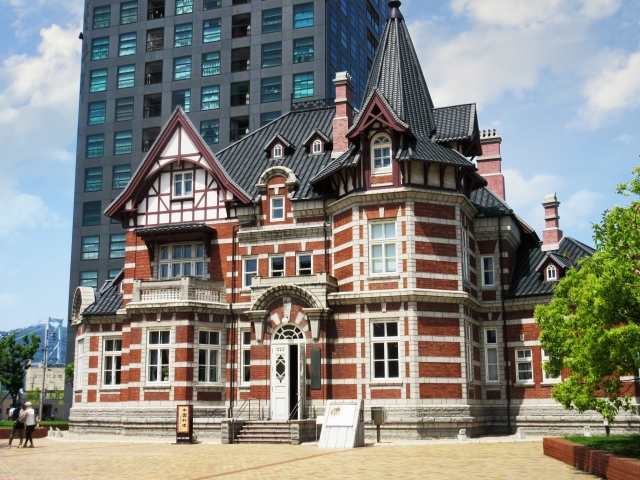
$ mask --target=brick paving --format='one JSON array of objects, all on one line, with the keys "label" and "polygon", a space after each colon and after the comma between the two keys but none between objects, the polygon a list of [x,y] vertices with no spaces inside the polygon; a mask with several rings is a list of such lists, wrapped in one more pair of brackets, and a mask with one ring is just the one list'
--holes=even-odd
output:
[{"label": "brick paving", "polygon": [[90,442],[41,439],[34,449],[0,449],[0,479],[182,479],[201,480],[218,478],[267,479],[316,478],[360,479],[381,478],[514,479],[563,479],[596,478],[543,455],[541,441],[492,443],[397,445],[369,447],[351,450],[331,450],[319,449],[314,445],[293,446],[287,445],[218,445],[214,444],[172,445],[165,443],[129,443],[94,440]]}]

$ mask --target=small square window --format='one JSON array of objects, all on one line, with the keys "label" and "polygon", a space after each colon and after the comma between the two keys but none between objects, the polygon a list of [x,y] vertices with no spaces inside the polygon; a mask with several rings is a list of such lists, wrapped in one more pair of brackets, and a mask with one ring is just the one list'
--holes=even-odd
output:
[{"label": "small square window", "polygon": [[95,29],[108,28],[110,25],[110,15],[111,13],[110,6],[103,6],[94,8],[93,23],[93,28]]},{"label": "small square window", "polygon": [[104,134],[97,134],[93,135],[87,135],[86,154],[86,158],[96,158],[103,157],[104,153]]},{"label": "small square window", "polygon": [[270,198],[271,206],[270,204],[271,209],[270,214],[271,221],[284,221],[285,217],[284,197],[280,196],[276,197],[275,196]]},{"label": "small square window", "polygon": [[98,70],[92,70],[90,73],[90,91],[91,93],[103,91],[107,90],[107,69],[102,69]]},{"label": "small square window", "polygon": [[187,197],[191,197],[193,193],[193,173],[189,172],[182,173],[173,173],[173,198]]},{"label": "small square window", "polygon": [[85,192],[102,191],[102,179],[103,171],[102,167],[94,167],[85,169],[84,190]]},{"label": "small square window", "polygon": [[189,113],[190,111],[190,89],[183,90],[172,91],[172,112],[178,106],[182,107],[184,112]]},{"label": "small square window", "polygon": [[80,273],[80,287],[90,287],[96,290],[98,286],[98,271],[85,271]]},{"label": "small square window", "polygon": [[189,79],[191,78],[191,57],[184,57],[174,58],[174,77],[173,75],[175,81]]},{"label": "small square window", "polygon": [[192,38],[193,28],[191,23],[187,24],[175,25],[174,44],[175,48],[190,46],[192,45]]},{"label": "small square window", "polygon": [[220,52],[210,52],[202,54],[202,76],[212,76],[220,74]]},{"label": "small square window", "polygon": [[117,87],[118,89],[134,87],[135,83],[135,65],[119,66],[118,68],[117,79]]},{"label": "small square window", "polygon": [[275,256],[270,258],[270,277],[280,277],[285,276],[285,256]]},{"label": "small square window", "polygon": [[120,24],[122,25],[129,24],[137,22],[138,8],[137,1],[130,1],[121,3],[120,18]]},{"label": "small square window", "polygon": [[137,39],[137,35],[134,31],[133,33],[129,33],[120,35],[119,40],[119,47],[118,56],[124,56],[133,55],[136,53]]},{"label": "small square window", "polygon": [[312,268],[312,254],[300,254],[297,256],[298,264],[298,268],[297,275],[310,275],[313,273]]},{"label": "small square window", "polygon": [[91,61],[98,60],[107,59],[109,55],[109,37],[102,37],[100,38],[96,38],[92,40],[91,55]]},{"label": "small square window", "polygon": [[128,165],[117,165],[113,166],[112,189],[121,189],[126,187],[130,179],[131,175],[131,165],[127,164]]},{"label": "small square window", "polygon": [[128,130],[130,131],[115,132],[114,145],[114,155],[118,155],[129,154],[132,152],[132,131]]},{"label": "small square window", "polygon": [[300,28],[309,27],[314,25],[314,3],[308,3],[304,4],[294,5],[293,28],[295,29]]},{"label": "small square window", "polygon": [[312,145],[312,154],[319,154],[323,153],[323,145],[321,140],[315,140]]}]

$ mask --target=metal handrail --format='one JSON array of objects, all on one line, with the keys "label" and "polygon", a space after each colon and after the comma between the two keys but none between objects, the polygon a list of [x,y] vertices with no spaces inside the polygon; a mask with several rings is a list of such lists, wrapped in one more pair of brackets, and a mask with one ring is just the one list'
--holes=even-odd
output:
[{"label": "metal handrail", "polygon": [[258,400],[259,404],[259,409],[258,413],[259,415],[259,419],[262,420],[261,401],[261,399],[255,398],[247,398],[243,403],[240,408],[234,416],[233,419],[233,424],[237,420],[243,411],[248,408],[249,421],[250,419],[251,421],[251,401],[256,400]]},{"label": "metal handrail", "polygon": [[300,398],[292,410],[290,414],[288,419],[288,423],[290,424],[293,418],[292,417],[298,413],[299,409],[302,399]]}]

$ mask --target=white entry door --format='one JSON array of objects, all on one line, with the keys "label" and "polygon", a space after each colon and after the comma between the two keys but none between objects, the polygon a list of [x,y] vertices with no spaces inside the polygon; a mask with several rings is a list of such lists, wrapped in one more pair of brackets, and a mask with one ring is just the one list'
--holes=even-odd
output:
[{"label": "white entry door", "polygon": [[289,344],[271,345],[271,410],[273,420],[285,421],[288,420],[289,412],[290,385],[289,376]]}]

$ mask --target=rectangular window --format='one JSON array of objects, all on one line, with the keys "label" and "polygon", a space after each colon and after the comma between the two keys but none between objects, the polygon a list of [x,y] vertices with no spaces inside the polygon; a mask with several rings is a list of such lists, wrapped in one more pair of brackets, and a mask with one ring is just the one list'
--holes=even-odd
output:
[{"label": "rectangular window", "polygon": [[307,37],[309,38],[294,39],[293,58],[294,63],[301,63],[310,62],[314,60],[314,37]]},{"label": "rectangular window", "polygon": [[150,52],[164,49],[164,28],[158,28],[156,29],[152,29],[147,31],[147,44],[146,51]]},{"label": "rectangular window", "polygon": [[95,167],[91,168],[85,168],[84,189],[85,192],[102,191],[102,179],[103,171],[102,167]]},{"label": "rectangular window", "polygon": [[81,238],[81,260],[97,260],[99,257],[99,252],[100,236],[85,236]]},{"label": "rectangular window", "polygon": [[148,338],[148,382],[169,382],[169,359],[170,331],[150,331]]},{"label": "rectangular window", "polygon": [[495,382],[499,381],[497,337],[497,329],[486,329],[485,332],[486,357],[487,373],[487,382]]},{"label": "rectangular window", "polygon": [[280,277],[285,276],[285,256],[275,256],[270,258],[270,277]]},{"label": "rectangular window", "polygon": [[262,127],[273,121],[281,116],[281,112],[279,111],[275,111],[277,112],[270,112],[262,113],[260,119],[260,127]]},{"label": "rectangular window", "polygon": [[188,14],[193,12],[193,0],[176,0],[176,15]]},{"label": "rectangular window", "polygon": [[299,74],[294,75],[293,83],[294,97],[296,99],[301,98],[312,97],[314,94],[314,76],[313,71],[309,73],[305,73]]},{"label": "rectangular window", "polygon": [[180,80],[191,79],[191,57],[184,57],[174,58],[174,72],[173,79],[177,81]]},{"label": "rectangular window", "polygon": [[462,232],[462,261],[463,279],[466,281],[470,281],[469,264],[468,238],[468,233],[463,227]]},{"label": "rectangular window", "polygon": [[204,274],[204,259],[205,252],[203,243],[196,244],[174,245],[164,245],[160,247],[160,264],[159,262],[160,279],[175,278],[186,276],[192,276],[198,278],[202,278]]},{"label": "rectangular window", "polygon": [[122,339],[104,339],[103,366],[103,386],[111,386],[120,385],[121,381],[121,361]]},{"label": "rectangular window", "polygon": [[373,378],[378,379],[382,379],[399,378],[399,347],[398,322],[376,322],[372,324],[372,363]]},{"label": "rectangular window", "polygon": [[332,42],[331,41],[330,48],[330,54],[331,64],[337,71],[338,67],[338,53],[336,45]]},{"label": "rectangular window", "polygon": [[101,124],[105,123],[106,113],[106,101],[100,101],[96,102],[89,103],[88,121],[88,125],[92,125]]},{"label": "rectangular window", "polygon": [[294,29],[308,27],[313,26],[314,22],[314,3],[307,3],[294,6],[293,26]]},{"label": "rectangular window", "polygon": [[90,91],[91,93],[103,91],[107,90],[107,69],[102,69],[98,70],[92,70],[90,74]]},{"label": "rectangular window", "polygon": [[218,84],[213,86],[203,87],[201,95],[201,110],[205,110],[220,109],[220,88]]},{"label": "rectangular window", "polygon": [[358,57],[357,38],[353,35],[351,35],[350,40],[350,44],[351,48],[350,51],[352,59],[356,62]]},{"label": "rectangular window", "polygon": [[483,286],[495,286],[494,279],[494,260],[492,256],[488,256],[486,257],[482,257],[483,284]]},{"label": "rectangular window", "polygon": [[275,32],[278,32],[282,30],[282,8],[273,8],[273,9],[262,10],[262,32],[263,34]]},{"label": "rectangular window", "polygon": [[186,89],[184,90],[172,91],[172,112],[176,107],[181,106],[185,113],[190,113],[190,89]]},{"label": "rectangular window", "polygon": [[203,21],[203,43],[207,43],[216,42],[221,40],[221,21],[220,17],[215,19],[211,19]]},{"label": "rectangular window", "polygon": [[253,282],[253,278],[258,275],[258,260],[255,258],[248,258],[243,260],[243,287],[250,287]]},{"label": "rectangular window", "polygon": [[517,349],[515,352],[516,356],[516,360],[517,382],[524,383],[533,383],[532,358],[532,353],[531,349]]},{"label": "rectangular window", "polygon": [[198,382],[218,383],[220,380],[220,333],[216,331],[199,331],[198,368]]},{"label": "rectangular window", "polygon": [[281,100],[282,84],[281,77],[277,76],[279,77],[263,78],[261,81],[261,102],[264,103],[272,102]]},{"label": "rectangular window", "polygon": [[340,38],[342,46],[346,49],[348,49],[348,41],[347,26],[343,23],[341,23],[341,27]]},{"label": "rectangular window", "polygon": [[173,173],[173,198],[190,197],[193,193],[193,173],[189,172],[189,173]]},{"label": "rectangular window", "polygon": [[220,74],[220,52],[210,52],[202,55],[202,76],[212,76]]},{"label": "rectangular window", "polygon": [[379,16],[375,9],[368,0],[366,3],[366,15],[369,22],[376,32],[378,32],[380,23],[379,20]]},{"label": "rectangular window", "polygon": [[115,122],[133,120],[134,106],[134,97],[128,97],[124,98],[116,99],[115,112]]},{"label": "rectangular window", "polygon": [[130,1],[121,3],[120,16],[120,23],[121,25],[133,23],[137,23],[138,9],[137,1]]},{"label": "rectangular window", "polygon": [[101,217],[101,201],[92,201],[90,202],[83,202],[83,217],[82,226],[89,226],[100,225]]},{"label": "rectangular window", "polygon": [[270,217],[271,221],[283,221],[285,218],[284,197],[280,196],[275,196],[270,199],[271,204],[270,207]]},{"label": "rectangular window", "polygon": [[250,96],[250,82],[237,82],[231,84],[230,99],[230,106],[240,106],[249,104]]},{"label": "rectangular window", "polygon": [[188,22],[188,24],[175,25],[174,42],[174,47],[176,48],[188,46],[192,46],[192,24]]},{"label": "rectangular window", "polygon": [[123,34],[119,36],[119,47],[118,56],[124,56],[133,55],[136,53],[137,35],[135,32],[131,33]]},{"label": "rectangular window", "polygon": [[121,270],[117,269],[110,269],[112,270],[108,270],[108,279],[111,280],[112,280],[117,277]]},{"label": "rectangular window", "polygon": [[297,259],[297,275],[312,275],[312,254],[298,254]]},{"label": "rectangular window", "polygon": [[104,134],[97,134],[93,135],[87,135],[86,154],[86,158],[96,158],[103,157],[104,153]]},{"label": "rectangular window", "polygon": [[75,385],[77,389],[81,389],[83,385],[83,378],[84,356],[84,339],[82,339],[77,341],[77,352],[75,366]]},{"label": "rectangular window", "polygon": [[465,353],[466,361],[467,377],[469,381],[473,381],[474,379],[473,353],[473,347],[472,343],[473,337],[473,333],[472,324],[466,322],[465,327]]},{"label": "rectangular window", "polygon": [[125,258],[126,234],[122,234],[114,234],[110,235],[109,258]]},{"label": "rectangular window", "polygon": [[91,60],[98,60],[107,59],[109,55],[109,37],[102,37],[100,38],[96,38],[92,40],[91,55]]},{"label": "rectangular window", "polygon": [[94,8],[93,21],[93,28],[95,29],[108,28],[110,25],[110,16],[111,12],[110,10],[110,6],[103,6]]},{"label": "rectangular window", "polygon": [[241,334],[242,366],[242,374],[241,383],[245,383],[245,384],[250,382],[250,373],[251,355],[250,351],[251,343],[251,331],[242,331]]},{"label": "rectangular window", "polygon": [[330,15],[330,27],[332,32],[336,37],[338,34],[338,21],[336,12],[332,9],[331,8]]},{"label": "rectangular window", "polygon": [[549,356],[545,349],[541,349],[542,359],[543,363],[542,361],[543,382],[546,383],[557,383],[561,381],[561,376],[555,377],[551,377],[544,369],[544,364],[549,361]]},{"label": "rectangular window", "polygon": [[203,5],[203,10],[208,11],[206,10],[211,10],[219,8],[221,8],[222,4],[222,0],[204,0]]},{"label": "rectangular window", "polygon": [[272,43],[267,43],[262,45],[261,58],[261,64],[262,68],[278,66],[282,64],[282,42],[274,42]]},{"label": "rectangular window", "polygon": [[396,226],[394,221],[390,223],[379,223],[371,224],[371,238],[370,242],[371,262],[371,274],[388,274],[397,272],[396,262]]},{"label": "rectangular window", "polygon": [[127,164],[128,165],[117,165],[113,166],[112,185],[112,189],[121,189],[126,187],[130,179],[131,175],[131,165]]},{"label": "rectangular window", "polygon": [[127,131],[115,132],[114,139],[114,155],[119,155],[130,154],[132,151],[132,131]]},{"label": "rectangular window", "polygon": [[118,68],[117,79],[117,89],[125,88],[129,88],[135,86],[135,65],[119,66]]},{"label": "rectangular window", "polygon": [[373,34],[367,29],[367,41],[366,45],[367,45],[368,52],[371,56],[375,58],[375,56],[378,46],[378,42]]},{"label": "rectangular window", "polygon": [[96,290],[98,285],[98,271],[85,271],[80,273],[80,286],[85,287],[90,287]]},{"label": "rectangular window", "polygon": [[207,144],[219,144],[219,120],[210,120],[208,121],[202,121],[200,125],[200,133],[203,138]]}]

